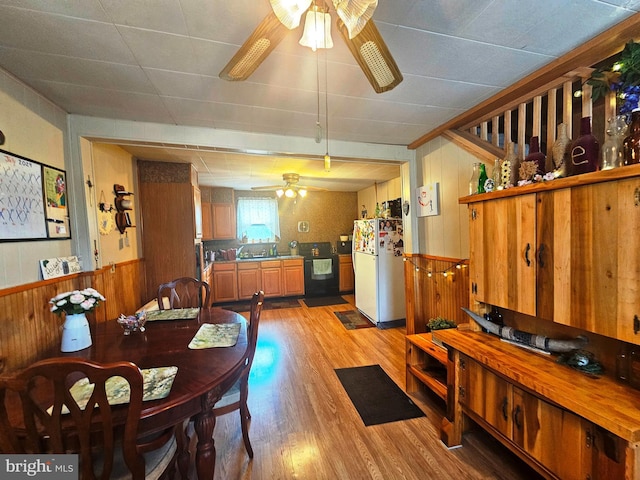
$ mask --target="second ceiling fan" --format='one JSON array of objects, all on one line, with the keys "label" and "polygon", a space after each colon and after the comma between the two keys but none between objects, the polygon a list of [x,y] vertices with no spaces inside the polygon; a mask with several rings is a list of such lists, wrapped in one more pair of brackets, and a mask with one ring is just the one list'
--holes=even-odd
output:
[{"label": "second ceiling fan", "polygon": [[[404,79],[371,17],[377,5],[377,0],[332,0],[337,16],[336,25],[343,39],[375,91],[379,93],[391,90]],[[266,16],[220,73],[220,78],[232,81],[246,80],[289,32],[299,26],[302,15],[307,12],[308,21],[322,22],[324,29],[331,28],[325,22],[329,19],[328,8],[324,0],[270,0],[272,11]]]}]

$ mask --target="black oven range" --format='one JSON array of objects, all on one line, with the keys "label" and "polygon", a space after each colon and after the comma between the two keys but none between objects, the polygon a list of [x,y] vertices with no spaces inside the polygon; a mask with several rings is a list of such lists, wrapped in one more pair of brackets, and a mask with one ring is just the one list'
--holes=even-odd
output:
[{"label": "black oven range", "polygon": [[332,252],[333,248],[331,242],[309,242],[298,244],[299,254],[304,257],[305,291],[305,297],[335,296],[339,294],[339,264],[337,254]]}]

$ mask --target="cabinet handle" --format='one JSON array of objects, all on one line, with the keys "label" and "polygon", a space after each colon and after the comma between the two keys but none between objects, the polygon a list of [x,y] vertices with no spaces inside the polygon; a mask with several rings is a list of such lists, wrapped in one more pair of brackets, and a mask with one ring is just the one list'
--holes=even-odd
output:
[{"label": "cabinet handle", "polygon": [[460,369],[465,370],[466,366],[466,363],[464,359],[460,359],[459,363]]},{"label": "cabinet handle", "polygon": [[508,411],[507,413],[508,402],[506,397],[504,397],[502,401],[501,407],[503,418],[505,421],[508,420]]},{"label": "cabinet handle", "polygon": [[513,412],[513,420],[516,427],[519,431],[522,427],[522,425],[520,419],[521,410],[520,405],[516,405],[516,406]]},{"label": "cabinet handle", "polygon": [[475,220],[477,217],[477,212],[475,208],[471,210],[471,216],[472,220]]},{"label": "cabinet handle", "polygon": [[640,331],[640,320],[638,316],[639,315],[634,315],[633,326],[634,334],[638,334]]},{"label": "cabinet handle", "polygon": [[635,205],[636,207],[640,206],[640,188],[638,187],[637,186],[634,192]]},{"label": "cabinet handle", "polygon": [[459,395],[460,397],[464,397],[465,395],[465,391],[464,387],[460,386],[459,387]]},{"label": "cabinet handle", "polygon": [[528,267],[529,266],[531,265],[531,262],[529,258],[529,251],[531,250],[531,246],[528,242],[525,251],[525,259]]},{"label": "cabinet handle", "polygon": [[538,262],[540,267],[543,268],[544,268],[544,256],[543,258],[544,250],[544,244],[541,244],[538,253]]}]

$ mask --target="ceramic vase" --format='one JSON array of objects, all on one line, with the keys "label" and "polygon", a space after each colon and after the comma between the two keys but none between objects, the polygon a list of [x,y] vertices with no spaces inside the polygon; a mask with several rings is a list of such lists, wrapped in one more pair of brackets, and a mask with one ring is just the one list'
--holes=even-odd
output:
[{"label": "ceramic vase", "polygon": [[623,145],[627,130],[627,126],[624,115],[619,115],[608,119],[607,136],[602,148],[602,153],[600,166],[600,170],[606,170],[621,167],[624,163],[624,156]]},{"label": "ceramic vase", "polygon": [[567,176],[567,165],[570,152],[571,140],[567,133],[567,128],[566,124],[562,123],[557,126],[557,137],[552,149],[553,172],[555,177],[563,177]]},{"label": "ceramic vase", "polygon": [[637,109],[632,112],[629,128],[629,135],[625,138],[623,143],[624,157],[624,165],[630,165],[640,163],[640,109]]},{"label": "ceramic vase", "polygon": [[78,314],[67,314],[63,326],[61,345],[61,352],[73,352],[81,350],[92,345],[91,335],[88,321],[84,313]]},{"label": "ceramic vase", "polygon": [[[545,169],[546,155],[540,151],[539,142],[539,136],[533,136],[530,140],[529,148],[529,152],[523,161],[528,162],[532,162],[536,164],[536,170],[535,174],[545,175]],[[522,178],[522,174],[520,180],[531,180],[531,178]]]},{"label": "ceramic vase", "polygon": [[596,138],[591,132],[591,117],[583,117],[581,120],[580,137],[573,141],[571,145],[571,160],[569,168],[569,175],[576,175],[596,171],[599,163],[599,144]]}]

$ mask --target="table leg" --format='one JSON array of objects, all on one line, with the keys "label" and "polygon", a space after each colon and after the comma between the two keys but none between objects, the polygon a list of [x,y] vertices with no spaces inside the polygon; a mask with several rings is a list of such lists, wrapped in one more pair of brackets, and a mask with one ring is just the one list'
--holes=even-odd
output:
[{"label": "table leg", "polygon": [[200,480],[207,479],[213,479],[214,475],[216,454],[213,435],[216,419],[211,408],[207,408],[202,412],[196,415],[194,422],[194,427],[197,434],[197,440],[196,459],[195,457],[197,478]]}]

